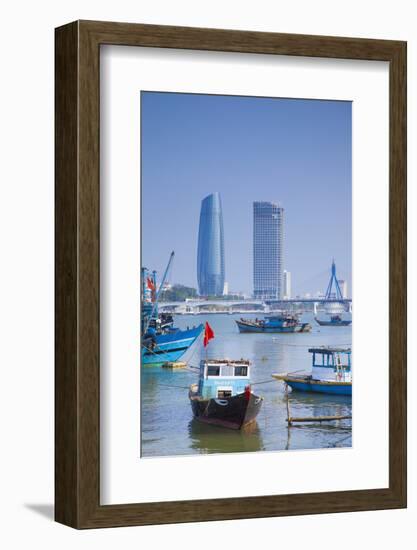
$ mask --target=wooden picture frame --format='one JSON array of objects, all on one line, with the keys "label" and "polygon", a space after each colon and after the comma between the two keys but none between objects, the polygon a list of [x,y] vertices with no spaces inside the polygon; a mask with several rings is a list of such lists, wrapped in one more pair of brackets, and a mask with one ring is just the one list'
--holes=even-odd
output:
[{"label": "wooden picture frame", "polygon": [[[91,528],[265,517],[398,508],[406,507],[406,42],[333,37],[85,21],[77,21],[56,29],[56,276],[55,465],[55,515],[56,521],[77,528]],[[389,488],[304,494],[115,505],[100,505],[99,490],[100,401],[99,306],[99,206],[100,200],[99,171],[99,67],[100,45],[120,45],[330,58],[389,61],[390,110],[389,147]]]}]

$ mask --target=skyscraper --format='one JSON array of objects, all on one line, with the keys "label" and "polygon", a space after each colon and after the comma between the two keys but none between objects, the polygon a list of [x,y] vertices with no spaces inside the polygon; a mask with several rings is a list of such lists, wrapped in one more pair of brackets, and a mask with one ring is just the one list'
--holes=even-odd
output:
[{"label": "skyscraper", "polygon": [[291,272],[284,270],[283,273],[283,298],[288,300],[291,299]]},{"label": "skyscraper", "polygon": [[343,298],[346,299],[348,298],[347,285],[347,281],[340,279],[338,281],[341,293]]},{"label": "skyscraper", "polygon": [[199,291],[200,295],[211,295],[218,296],[223,294],[225,278],[224,239],[222,210],[220,194],[216,192],[204,198],[201,205],[199,229],[197,260],[197,274]]},{"label": "skyscraper", "polygon": [[283,224],[284,210],[279,204],[270,202],[253,202],[253,271],[254,297],[263,299],[267,298],[272,299],[281,299],[283,294]]}]

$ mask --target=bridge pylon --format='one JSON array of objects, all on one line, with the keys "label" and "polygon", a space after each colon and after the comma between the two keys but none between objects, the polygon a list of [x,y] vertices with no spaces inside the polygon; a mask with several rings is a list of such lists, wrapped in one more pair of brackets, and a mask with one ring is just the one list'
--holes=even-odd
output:
[{"label": "bridge pylon", "polygon": [[[328,300],[335,300],[333,299],[340,300],[342,303],[344,300],[336,275],[336,265],[333,257],[332,263],[330,280],[324,297]],[[335,297],[332,296],[333,284],[335,289]]]}]

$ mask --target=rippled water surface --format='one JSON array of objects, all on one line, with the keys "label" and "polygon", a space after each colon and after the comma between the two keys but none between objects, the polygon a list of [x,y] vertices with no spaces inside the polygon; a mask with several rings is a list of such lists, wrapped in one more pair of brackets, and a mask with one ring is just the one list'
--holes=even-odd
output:
[{"label": "rippled water surface", "polygon": [[[283,383],[272,379],[271,373],[310,370],[311,358],[307,347],[323,345],[351,345],[351,327],[319,327],[310,314],[304,315],[301,320],[311,322],[313,329],[311,333],[301,334],[240,334],[234,321],[242,315],[213,314],[193,316],[176,316],[174,325],[185,328],[208,320],[215,333],[215,337],[208,346],[208,357],[240,359],[244,358],[252,361],[251,378],[254,392],[265,398],[256,423],[246,430],[236,431],[215,426],[204,425],[193,420],[188,394],[188,386],[197,380],[197,372],[186,369],[169,370],[158,367],[143,367],[141,375],[141,455],[145,457],[209,453],[288,450],[339,447],[350,447],[352,442],[351,420],[295,425],[288,429],[284,387]],[[351,397],[292,392],[289,397],[291,416],[351,415]],[[202,346],[199,342],[190,361],[190,365],[198,366],[201,356],[206,356]]]}]

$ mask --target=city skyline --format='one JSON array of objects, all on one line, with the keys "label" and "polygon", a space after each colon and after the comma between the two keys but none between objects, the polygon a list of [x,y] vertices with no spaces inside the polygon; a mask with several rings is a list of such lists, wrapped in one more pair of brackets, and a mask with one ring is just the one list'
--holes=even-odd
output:
[{"label": "city skyline", "polygon": [[253,269],[252,262],[252,203],[258,201],[280,202],[285,205],[285,257],[283,268],[291,273],[292,296],[325,291],[332,256],[337,259],[339,275],[351,289],[351,102],[299,100],[143,92],[141,96],[142,166],[142,252],[143,264],[158,271],[161,276],[168,260],[170,249],[177,251],[170,281],[197,288],[196,258],[199,209],[202,198],[218,190],[222,196],[225,253],[229,291],[252,294]]}]

